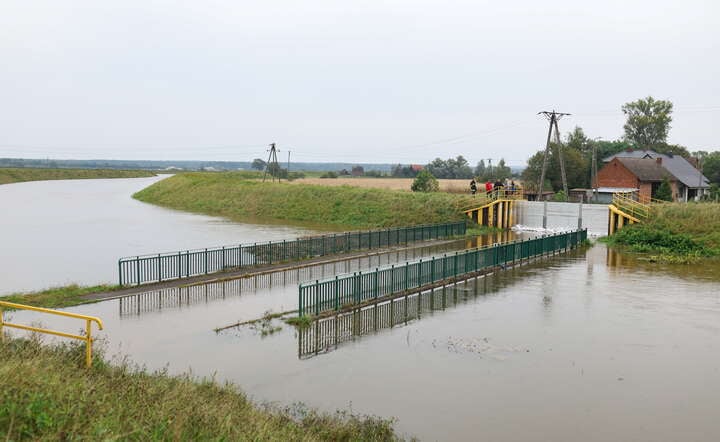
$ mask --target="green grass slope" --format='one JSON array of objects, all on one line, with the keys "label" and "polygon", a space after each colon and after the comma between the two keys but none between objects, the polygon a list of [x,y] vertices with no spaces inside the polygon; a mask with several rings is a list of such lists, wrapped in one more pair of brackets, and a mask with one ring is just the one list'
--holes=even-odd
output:
[{"label": "green grass slope", "polygon": [[6,184],[20,182],[50,180],[83,179],[112,178],[125,178],[146,177],[155,176],[155,174],[149,171],[139,170],[123,170],[101,169],[51,169],[29,168],[0,168],[0,184]]},{"label": "green grass slope", "polygon": [[684,258],[720,256],[720,204],[714,203],[672,203],[654,206],[651,217],[645,222],[624,227],[607,240],[610,244],[626,246],[631,250],[639,252],[658,253],[670,259],[680,260]]},{"label": "green grass slope", "polygon": [[322,414],[300,407],[283,410],[257,406],[231,385],[220,386],[216,382],[195,380],[187,376],[170,376],[163,372],[151,373],[132,367],[126,362],[112,366],[96,358],[93,368],[84,369],[82,346],[47,347],[33,341],[6,338],[0,345],[0,433],[4,440],[152,440],[303,441],[374,441],[397,440],[390,421],[372,417],[350,415],[346,413]]},{"label": "green grass slope", "polygon": [[244,179],[241,173],[184,173],[158,182],[134,195],[137,200],[181,210],[226,217],[237,221],[258,220],[272,220],[290,223],[295,222],[309,223],[346,228],[374,228],[454,221],[464,218],[459,208],[467,202],[467,196],[442,193],[415,193],[344,186],[339,187],[265,182]]}]

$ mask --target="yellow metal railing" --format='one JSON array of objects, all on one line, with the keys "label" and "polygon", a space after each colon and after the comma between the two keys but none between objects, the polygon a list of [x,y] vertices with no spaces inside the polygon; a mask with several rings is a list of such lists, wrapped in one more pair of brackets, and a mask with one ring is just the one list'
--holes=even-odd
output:
[{"label": "yellow metal railing", "polygon": [[463,205],[459,209],[465,213],[476,210],[481,207],[499,200],[520,200],[524,199],[524,192],[522,188],[516,187],[515,189],[511,190],[504,188],[493,189],[491,192],[478,191],[477,195],[463,201]]},{"label": "yellow metal railing", "polygon": [[[97,323],[99,330],[103,330],[103,325],[102,320],[96,317],[66,312],[50,309],[30,306],[8,302],[0,301],[0,339],[4,339],[3,327],[9,327],[29,331],[53,335],[73,339],[85,341],[86,349],[86,366],[89,368],[92,362],[92,345],[93,341],[92,334],[92,322]],[[86,320],[86,332],[85,336],[75,335],[68,333],[13,323],[5,322],[4,317],[4,307],[13,309],[26,310],[50,314],[60,316]]]},{"label": "yellow metal railing", "polygon": [[613,195],[612,204],[622,211],[640,220],[648,218],[650,214],[650,208],[648,204],[644,204],[638,201],[633,198],[634,194],[630,192],[626,193],[614,193]]}]

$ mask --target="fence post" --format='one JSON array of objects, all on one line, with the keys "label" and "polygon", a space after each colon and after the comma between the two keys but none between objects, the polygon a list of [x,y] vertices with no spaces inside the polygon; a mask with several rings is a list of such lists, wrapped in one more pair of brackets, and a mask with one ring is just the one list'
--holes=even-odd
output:
[{"label": "fence post", "polygon": [[582,198],[579,203],[579,207],[578,222],[578,230],[581,230],[582,228],[583,207]]},{"label": "fence post", "polygon": [[335,276],[334,290],[335,310],[338,311],[339,309],[339,289],[338,276]]},{"label": "fence post", "polygon": [[158,282],[162,282],[162,277],[161,260],[161,256],[159,253],[157,258],[158,260],[157,271],[158,269]]},{"label": "fence post", "polygon": [[[546,229],[547,227],[547,200],[543,201],[543,229]],[[542,190],[540,190],[539,194],[540,198],[542,194]]]},{"label": "fence post", "polygon": [[320,305],[319,298],[319,280],[316,280],[314,287],[315,287],[314,294],[315,292],[315,306],[316,316],[320,315],[319,314]]},{"label": "fence post", "polygon": [[376,267],[375,275],[374,280],[375,289],[374,292],[374,298],[377,299],[379,295],[379,268]]}]

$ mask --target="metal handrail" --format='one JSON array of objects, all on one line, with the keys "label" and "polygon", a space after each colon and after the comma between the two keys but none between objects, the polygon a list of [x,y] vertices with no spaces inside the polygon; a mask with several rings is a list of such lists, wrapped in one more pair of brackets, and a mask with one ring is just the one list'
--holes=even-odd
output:
[{"label": "metal handrail", "polygon": [[639,202],[631,197],[632,193],[613,193],[613,197],[612,204],[637,218],[647,218],[649,215],[650,209],[648,205]]},{"label": "metal handrail", "polygon": [[[9,327],[29,331],[54,335],[67,338],[85,341],[86,349],[86,366],[89,368],[92,362],[92,322],[97,323],[99,330],[103,330],[103,324],[101,319],[96,317],[38,307],[31,306],[4,301],[0,301],[0,340],[4,339],[3,327]],[[12,323],[5,322],[4,317],[4,311],[3,307],[14,309],[32,311],[85,320],[86,322],[86,332],[85,336],[75,335],[69,333]]]},{"label": "metal handrail", "polygon": [[478,192],[478,194],[482,199],[482,201],[477,201],[461,209],[465,213],[476,210],[482,206],[484,206],[499,200],[520,200],[524,199],[524,189],[520,187],[516,187],[513,191],[505,188],[499,189],[494,189],[490,192]]}]

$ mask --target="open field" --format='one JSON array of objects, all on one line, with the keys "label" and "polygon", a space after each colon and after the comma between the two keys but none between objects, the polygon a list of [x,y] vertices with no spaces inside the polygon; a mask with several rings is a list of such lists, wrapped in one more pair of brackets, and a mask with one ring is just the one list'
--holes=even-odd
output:
[{"label": "open field", "polygon": [[[385,178],[343,177],[341,178],[303,178],[291,182],[294,184],[309,184],[327,186],[348,186],[364,188],[410,191],[413,178]],[[439,179],[440,191],[452,193],[462,193],[469,194],[469,179]]]},{"label": "open field", "polygon": [[115,178],[126,178],[147,177],[156,176],[153,172],[141,170],[123,170],[101,169],[66,169],[16,168],[0,168],[0,184],[6,184],[20,182],[51,180],[84,179]]},{"label": "open field", "polygon": [[122,359],[111,366],[97,356],[92,367],[86,370],[83,363],[84,347],[79,345],[56,347],[45,346],[35,340],[6,339],[0,342],[0,374],[4,386],[0,394],[0,425],[5,440],[294,440],[372,441],[396,440],[391,421],[367,416],[353,416],[347,413],[321,414],[300,406],[284,410],[256,405],[233,385],[220,385],[210,380],[200,380],[185,376],[170,376],[163,372],[149,373]]},{"label": "open field", "polygon": [[[447,222],[463,219],[462,209],[472,205],[479,197],[438,192],[434,193],[420,193],[352,186],[326,186],[335,179],[318,180],[322,185],[295,183],[272,183],[246,179],[235,173],[184,173],[158,182],[134,195],[136,199],[146,202],[176,209],[224,217],[240,221],[272,220],[286,222],[297,222],[352,229],[390,227]],[[356,180],[366,182],[384,181],[373,179]]]}]

